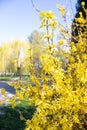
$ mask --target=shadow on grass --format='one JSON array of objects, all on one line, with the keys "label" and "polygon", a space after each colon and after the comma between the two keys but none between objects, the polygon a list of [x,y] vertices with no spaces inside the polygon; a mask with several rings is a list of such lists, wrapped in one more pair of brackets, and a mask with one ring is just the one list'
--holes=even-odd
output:
[{"label": "shadow on grass", "polygon": [[20,111],[21,113],[25,119],[31,119],[36,109],[34,106],[27,105],[23,104],[19,104],[21,105],[17,105],[13,110],[11,107],[12,106],[9,106],[1,108],[0,109],[1,114],[0,115],[0,130],[24,130],[26,125],[25,126],[25,121],[24,120],[20,120]]}]

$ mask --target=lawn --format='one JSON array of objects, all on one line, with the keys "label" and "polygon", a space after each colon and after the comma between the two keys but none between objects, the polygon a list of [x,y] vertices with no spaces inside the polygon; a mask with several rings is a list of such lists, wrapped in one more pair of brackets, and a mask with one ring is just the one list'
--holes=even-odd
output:
[{"label": "lawn", "polygon": [[6,81],[11,80],[11,76],[0,76],[0,81]]},{"label": "lawn", "polygon": [[[16,80],[20,79],[18,75],[2,75],[4,76],[0,76],[0,81],[5,81]],[[27,75],[23,75],[22,78],[22,80],[29,80],[29,76]]]}]

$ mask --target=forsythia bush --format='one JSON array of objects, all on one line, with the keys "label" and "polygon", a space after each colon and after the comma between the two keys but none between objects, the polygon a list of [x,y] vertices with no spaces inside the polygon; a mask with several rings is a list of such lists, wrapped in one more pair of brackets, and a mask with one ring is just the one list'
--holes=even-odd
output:
[{"label": "forsythia bush", "polygon": [[[28,83],[20,85],[16,85],[16,92],[17,90],[16,96],[20,99],[22,100],[26,98],[26,99],[30,101],[28,102],[36,106],[36,111],[33,116],[31,120],[27,120],[26,122],[26,126],[25,130],[75,130],[79,129],[81,130],[85,130],[84,124],[86,124],[87,126],[87,119],[86,121],[87,115],[87,39],[85,32],[86,33],[84,30],[84,35],[80,33],[77,38],[78,38],[78,43],[71,42],[70,45],[71,48],[69,52],[66,53],[62,51],[68,60],[67,66],[65,70],[62,67],[62,63],[59,58],[56,54],[58,50],[57,49],[53,42],[54,32],[58,25],[58,23],[55,16],[53,12],[40,12],[41,22],[42,23],[41,27],[45,28],[46,33],[45,37],[47,40],[48,45],[46,48],[46,52],[45,54],[41,56],[42,70],[41,76],[39,80],[35,75],[31,74],[31,79],[34,84],[34,86]],[[65,16],[66,12],[63,6],[62,6],[57,5],[63,17]],[[15,105],[15,99],[12,100],[13,104],[13,108]],[[83,21],[82,25],[83,24],[85,24],[84,20],[81,20],[82,16],[80,19],[81,23]],[[60,45],[65,43],[61,40],[60,39],[61,43]],[[87,32],[87,27],[86,30]]]}]

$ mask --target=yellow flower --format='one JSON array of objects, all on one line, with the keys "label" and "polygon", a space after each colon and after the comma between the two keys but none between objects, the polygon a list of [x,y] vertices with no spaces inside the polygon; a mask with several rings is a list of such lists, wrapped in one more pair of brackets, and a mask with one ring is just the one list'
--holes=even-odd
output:
[{"label": "yellow flower", "polygon": [[3,87],[1,90],[1,94],[3,95],[7,92],[6,91]]},{"label": "yellow flower", "polygon": [[64,6],[58,4],[57,7],[60,11],[60,12],[62,15],[64,17],[66,13],[65,8]]},{"label": "yellow flower", "polygon": [[16,93],[17,97],[19,97],[20,100],[23,100],[24,98],[22,93],[18,92]]},{"label": "yellow flower", "polygon": [[84,18],[80,17],[75,19],[78,20],[76,21],[82,24],[85,24],[86,22],[86,20]]},{"label": "yellow flower", "polygon": [[16,103],[14,101],[12,104],[12,105],[13,110],[16,106]]},{"label": "yellow flower", "polygon": [[81,5],[84,6],[85,6],[85,2],[82,2]]},{"label": "yellow flower", "polygon": [[72,48],[72,52],[76,52],[77,50],[76,46],[73,45]]},{"label": "yellow flower", "polygon": [[64,43],[64,41],[62,40],[58,40],[58,44],[61,45],[65,44]]},{"label": "yellow flower", "polygon": [[54,12],[50,11],[49,12],[43,11],[41,11],[40,14],[41,18],[54,19],[55,19],[55,17]]},{"label": "yellow flower", "polygon": [[50,23],[50,25],[53,29],[57,29],[56,28],[58,24],[58,22],[56,21],[52,21],[54,22]]},{"label": "yellow flower", "polygon": [[24,119],[23,115],[20,115],[20,120],[24,120]]}]

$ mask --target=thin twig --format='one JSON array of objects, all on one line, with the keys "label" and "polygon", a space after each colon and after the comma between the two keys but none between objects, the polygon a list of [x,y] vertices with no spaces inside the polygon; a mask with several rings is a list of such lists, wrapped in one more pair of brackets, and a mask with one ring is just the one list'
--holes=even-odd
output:
[{"label": "thin twig", "polygon": [[32,5],[35,10],[39,13],[40,11],[41,10],[37,9],[33,1],[34,0],[31,0]]}]

